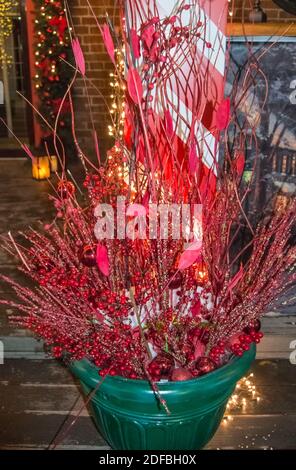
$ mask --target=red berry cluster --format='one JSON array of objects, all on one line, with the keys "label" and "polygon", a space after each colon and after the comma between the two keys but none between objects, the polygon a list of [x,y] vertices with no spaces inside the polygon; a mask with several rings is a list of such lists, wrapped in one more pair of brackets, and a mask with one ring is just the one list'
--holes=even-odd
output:
[{"label": "red berry cluster", "polygon": [[209,356],[214,362],[218,364],[220,360],[220,358],[225,352],[226,345],[224,341],[219,341],[217,345],[213,347],[210,351]]},{"label": "red berry cluster", "polygon": [[107,290],[101,292],[98,300],[96,305],[99,310],[104,311],[108,315],[114,318],[123,318],[127,317],[132,307],[130,303],[128,298],[124,295],[120,294]]},{"label": "red berry cluster", "polygon": [[91,200],[96,201],[103,201],[107,199],[111,202],[115,202],[115,198],[120,195],[124,195],[127,190],[127,186],[124,177],[124,169],[123,154],[117,146],[114,146],[107,154],[107,163],[105,167],[99,167],[97,174],[88,174],[83,184],[84,187],[88,189]]},{"label": "red berry cluster", "polygon": [[123,376],[134,379],[146,377],[142,365],[144,360],[143,353],[143,349],[139,335],[134,335],[132,327],[128,324],[124,323],[120,320],[115,320],[109,328],[103,327],[99,325],[84,332],[84,336],[80,338],[73,338],[70,330],[68,334],[62,333],[57,329],[54,329],[50,326],[38,321],[35,317],[31,316],[24,321],[24,325],[43,338],[46,344],[50,349],[50,353],[56,358],[69,355],[72,360],[79,360],[86,357],[93,361],[95,365],[99,367],[101,377],[107,374]]},{"label": "red berry cluster", "polygon": [[237,342],[231,345],[231,350],[234,354],[238,356],[242,356],[245,351],[249,350],[250,346],[251,343],[254,342],[258,344],[260,342],[264,335],[263,333],[259,331],[255,331],[255,329],[252,329],[249,334],[242,334],[238,337]]},{"label": "red berry cluster", "polygon": [[67,269],[63,267],[55,267],[49,270],[45,268],[41,268],[39,271],[39,284],[42,286],[59,287],[57,288],[66,290],[70,288],[79,289],[77,288],[82,288],[88,285],[88,277],[82,272],[76,268],[69,268]]}]

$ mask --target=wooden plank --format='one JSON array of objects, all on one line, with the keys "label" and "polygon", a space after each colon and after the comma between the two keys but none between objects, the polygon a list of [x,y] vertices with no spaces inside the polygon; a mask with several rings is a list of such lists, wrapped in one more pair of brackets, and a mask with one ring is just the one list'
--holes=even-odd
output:
[{"label": "wooden plank", "polygon": [[[55,414],[66,415],[75,413],[77,399],[82,406],[80,390],[75,384],[68,384],[63,387],[52,385],[45,386],[19,385],[0,385],[0,422],[3,414],[10,414],[13,420],[13,415],[21,413],[30,414],[38,414],[42,415]],[[87,409],[85,414],[88,416]]]},{"label": "wooden plank", "polygon": [[[78,444],[72,445],[59,444],[57,448],[57,450],[82,450],[89,451],[89,450],[93,451],[110,450],[110,447],[106,445],[102,445],[98,446],[96,445],[82,445]],[[26,451],[35,450],[45,450],[44,446],[40,445],[21,445],[15,444],[13,445],[2,445],[1,449],[0,450],[17,451],[22,451],[22,450]]]},{"label": "wooden plank", "polygon": [[[291,333],[291,331],[296,332],[296,315],[289,315],[275,314],[267,313],[262,319],[262,328],[265,333],[280,334]],[[293,308],[294,309],[296,314],[296,308],[294,305]]]},{"label": "wooden plank", "polygon": [[296,414],[296,386],[290,385],[283,386],[277,383],[272,386],[266,386],[258,385],[255,377],[254,382],[260,401],[253,400],[246,394],[247,399],[246,404],[243,408],[233,409],[229,409],[229,414],[234,415],[247,415],[252,416],[265,415]]},{"label": "wooden plank", "polygon": [[0,380],[8,383],[9,384],[53,384],[57,385],[62,384],[74,384],[74,380],[71,374],[61,361],[51,359],[45,360],[12,359],[7,359],[0,367]]},{"label": "wooden plank", "polygon": [[230,36],[278,36],[282,35],[287,36],[296,36],[296,24],[278,23],[269,22],[267,23],[243,23],[229,23],[227,26],[227,35]]},{"label": "wooden plank", "polygon": [[[53,414],[51,415],[36,415],[20,413],[12,415],[1,415],[0,438],[0,449],[8,446],[12,448],[15,446],[29,446],[32,448],[42,448],[46,449],[58,433],[66,429],[73,420],[73,415],[66,419],[64,415]],[[62,445],[73,446],[77,445],[98,446],[106,446],[105,442],[99,434],[92,421],[89,417],[79,417],[68,433],[61,441]]]},{"label": "wooden plank", "polygon": [[227,424],[222,424],[214,437],[207,447],[209,449],[266,449],[291,449],[295,450],[296,442],[296,414],[292,415],[240,416],[235,416],[232,421]]},{"label": "wooden plank", "polygon": [[274,387],[276,385],[286,386],[296,385],[296,366],[291,364],[289,361],[277,359],[278,360],[257,360],[252,364],[251,372],[253,372],[256,379],[256,384],[259,385]]},{"label": "wooden plank", "polygon": [[291,334],[284,333],[286,334],[266,334],[262,341],[259,345],[257,351],[257,357],[261,359],[266,358],[274,358],[276,357],[289,360],[292,350],[290,347],[291,344],[296,338],[295,328]]},{"label": "wooden plank", "polygon": [[6,359],[9,355],[13,357],[13,355],[17,353],[18,355],[23,354],[24,356],[28,353],[32,354],[33,352],[38,353],[42,353],[42,355],[45,355],[44,351],[43,342],[32,337],[27,337],[21,336],[17,337],[7,336],[4,337],[0,336],[0,340],[4,346],[4,356]]}]

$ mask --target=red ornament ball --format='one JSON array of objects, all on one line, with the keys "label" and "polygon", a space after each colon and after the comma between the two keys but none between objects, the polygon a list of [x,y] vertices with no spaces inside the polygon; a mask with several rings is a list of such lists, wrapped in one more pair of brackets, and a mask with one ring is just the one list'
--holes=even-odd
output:
[{"label": "red ornament ball", "polygon": [[243,330],[245,334],[250,334],[252,331],[259,332],[261,328],[261,323],[259,319],[255,319]]},{"label": "red ornament ball", "polygon": [[82,250],[80,257],[80,262],[84,265],[88,267],[92,267],[96,266],[96,246],[94,245],[86,245]]},{"label": "red ornament ball", "polygon": [[189,380],[193,378],[193,376],[191,372],[184,368],[180,367],[181,368],[176,368],[172,371],[171,376],[171,381],[184,381]]},{"label": "red ornament ball", "polygon": [[58,184],[57,190],[59,194],[62,199],[68,199],[68,198],[73,196],[75,192],[75,187],[73,183],[69,181],[63,180],[61,180]]},{"label": "red ornament ball", "polygon": [[198,370],[199,374],[200,375],[204,375],[212,371],[216,368],[216,364],[215,363],[211,358],[207,357],[200,357],[196,362],[196,369]]},{"label": "red ornament ball", "polygon": [[150,363],[148,367],[149,372],[154,378],[155,374],[159,378],[163,378],[169,375],[174,365],[174,361],[172,357],[167,354],[163,353],[164,354],[158,354]]}]

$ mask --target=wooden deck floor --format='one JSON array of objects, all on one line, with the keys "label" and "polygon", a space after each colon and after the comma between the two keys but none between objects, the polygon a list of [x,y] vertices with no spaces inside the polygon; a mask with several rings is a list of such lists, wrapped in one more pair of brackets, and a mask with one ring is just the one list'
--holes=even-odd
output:
[{"label": "wooden deck floor", "polygon": [[[5,362],[0,367],[0,449],[46,449],[55,436],[71,422],[82,404],[77,384],[68,371],[61,363],[46,358],[41,344],[26,331],[11,328],[7,321],[8,308],[1,306],[0,311],[0,340],[4,342],[5,354]],[[254,365],[255,383],[261,396],[261,401],[257,404],[251,401],[244,410],[233,413],[233,422],[221,426],[208,448],[234,449],[253,448],[296,449],[296,366],[288,362],[290,341],[296,339],[295,316],[276,317],[264,318],[264,325],[267,335],[259,351],[259,358]],[[30,166],[23,161],[2,161],[0,163],[0,233],[22,229],[29,225],[37,225],[39,220],[46,220],[51,213],[52,209],[47,196],[49,188],[47,183],[32,181],[30,173]],[[68,434],[60,439],[60,447],[75,449],[106,449],[106,444],[98,434],[85,408]],[[21,274],[16,270],[15,263],[4,253],[0,253],[0,271],[19,279]],[[7,286],[2,283],[0,287],[0,297],[11,298],[12,294]],[[286,313],[293,314],[295,310],[291,309]]]},{"label": "wooden deck floor", "polygon": [[[46,449],[56,436],[59,449],[105,449],[107,445],[97,432],[86,408],[82,410],[80,416],[66,433],[65,432],[83,405],[78,386],[68,371],[61,363],[52,360],[9,359],[1,366],[0,393],[0,449]],[[261,398],[259,403],[249,400],[244,410],[232,411],[233,420],[227,424],[222,424],[216,435],[207,447],[211,449],[243,449],[247,448],[260,449],[296,449],[296,379],[295,368],[285,360],[263,360],[255,362],[253,369],[256,386]]]}]

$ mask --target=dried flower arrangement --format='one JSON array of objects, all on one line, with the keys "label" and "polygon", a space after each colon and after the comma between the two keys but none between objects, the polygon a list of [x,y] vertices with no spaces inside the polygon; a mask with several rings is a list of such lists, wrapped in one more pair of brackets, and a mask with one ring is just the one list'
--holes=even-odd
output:
[{"label": "dried flower arrangement", "polygon": [[[3,246],[11,253],[16,252],[22,262],[22,271],[34,281],[36,288],[26,288],[2,276],[15,290],[20,302],[2,301],[22,312],[11,320],[29,329],[44,340],[54,357],[66,356],[69,360],[89,359],[97,366],[101,375],[117,375],[132,379],[147,379],[152,383],[162,380],[182,381],[206,374],[230,361],[233,355],[243,355],[252,342],[258,343],[262,337],[259,319],[269,305],[293,285],[296,248],[291,243],[291,230],[296,220],[296,206],[293,202],[282,212],[255,224],[249,220],[244,208],[252,186],[252,179],[247,185],[242,181],[247,149],[256,147],[255,125],[239,114],[242,105],[253,86],[252,68],[245,68],[243,76],[237,76],[229,97],[219,100],[216,77],[211,72],[210,54],[225,55],[222,44],[209,43],[206,20],[200,14],[199,1],[179,1],[169,16],[159,13],[155,0],[146,10],[142,0],[127,0],[123,5],[121,33],[116,32],[109,18],[103,26],[97,21],[109,55],[115,66],[116,83],[125,91],[125,134],[115,131],[115,143],[104,162],[100,160],[96,135],[97,166],[84,155],[75,139],[86,173],[83,195],[67,177],[64,169],[52,199],[57,212],[55,220],[40,232],[31,229],[22,234],[26,242],[22,245],[9,235]],[[163,205],[171,208],[185,204],[191,208],[202,205],[202,216],[189,226],[188,236],[173,236],[173,214],[167,217],[168,235],[163,237],[158,223],[151,233],[151,209]],[[74,79],[80,72],[87,79],[84,60],[79,41],[76,37],[72,44],[77,66]],[[124,44],[127,75],[124,79],[115,59],[114,49]],[[124,237],[117,224],[115,238],[111,218],[117,220],[125,213]],[[242,246],[238,243],[243,229],[248,231],[248,239]],[[98,235],[103,225],[108,235],[104,240]],[[70,87],[67,94],[72,107]]]}]

